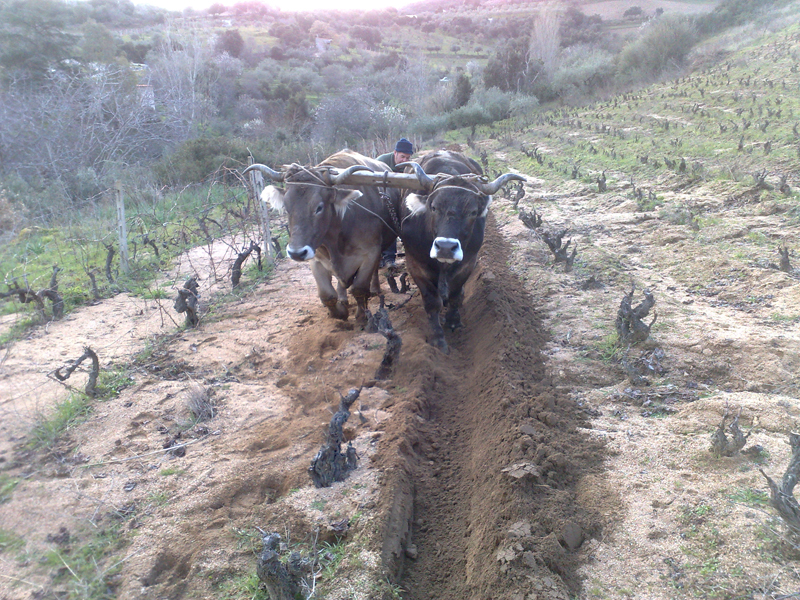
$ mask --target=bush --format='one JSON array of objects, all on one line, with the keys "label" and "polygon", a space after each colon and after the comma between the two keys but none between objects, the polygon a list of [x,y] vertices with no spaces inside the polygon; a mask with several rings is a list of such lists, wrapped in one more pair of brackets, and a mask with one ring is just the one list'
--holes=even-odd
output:
[{"label": "bush", "polygon": [[769,9],[776,8],[789,4],[791,0],[763,0],[756,2],[749,0],[723,0],[709,13],[698,18],[697,23],[698,31],[703,35],[712,35],[727,28],[741,25],[755,20],[756,15]]},{"label": "bush", "polygon": [[552,87],[555,93],[562,99],[578,99],[583,96],[589,96],[599,88],[603,88],[614,81],[615,68],[613,55],[605,51],[582,46],[578,46],[565,53],[561,66],[552,76]]},{"label": "bush", "polygon": [[698,41],[698,35],[692,21],[684,16],[667,16],[659,19],[648,26],[642,36],[625,47],[620,54],[617,69],[620,79],[627,83],[641,82],[653,79],[668,69],[680,67],[694,44]]},{"label": "bush", "polygon": [[161,184],[168,185],[182,185],[203,181],[223,167],[232,168],[238,168],[247,163],[248,151],[245,144],[238,140],[233,140],[223,137],[202,137],[184,142],[172,153],[161,160],[155,167],[155,173]]}]

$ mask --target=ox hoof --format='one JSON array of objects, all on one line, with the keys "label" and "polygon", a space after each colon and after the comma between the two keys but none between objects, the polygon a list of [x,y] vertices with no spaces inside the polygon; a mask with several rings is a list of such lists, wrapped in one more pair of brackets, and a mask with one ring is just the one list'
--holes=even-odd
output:
[{"label": "ox hoof", "polygon": [[343,303],[337,301],[333,303],[324,302],[325,306],[328,308],[330,316],[333,318],[341,320],[348,320],[349,313],[347,305]]},{"label": "ox hoof", "polygon": [[446,342],[443,338],[440,338],[431,340],[431,345],[438,349],[445,354],[450,354],[450,349]]},{"label": "ox hoof", "polygon": [[452,332],[459,328],[463,327],[463,325],[459,314],[457,312],[452,318],[449,314],[447,318],[446,317],[445,323],[445,327],[449,329]]}]

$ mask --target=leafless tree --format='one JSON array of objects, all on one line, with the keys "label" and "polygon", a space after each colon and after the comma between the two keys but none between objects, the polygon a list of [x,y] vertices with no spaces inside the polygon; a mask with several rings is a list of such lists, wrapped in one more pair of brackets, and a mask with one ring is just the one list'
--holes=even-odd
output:
[{"label": "leafless tree", "polygon": [[533,26],[530,39],[529,54],[532,59],[541,61],[546,73],[551,74],[555,71],[558,63],[561,39],[560,34],[561,14],[557,4],[553,3],[547,3],[542,5]]}]

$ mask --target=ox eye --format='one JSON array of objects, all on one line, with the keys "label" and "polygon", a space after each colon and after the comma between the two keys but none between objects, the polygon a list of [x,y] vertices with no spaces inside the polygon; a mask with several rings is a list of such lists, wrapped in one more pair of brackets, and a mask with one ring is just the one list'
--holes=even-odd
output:
[{"label": "ox eye", "polygon": [[324,209],[324,203],[321,202],[317,207],[315,211],[315,215],[318,215],[322,213]]},{"label": "ox eye", "polygon": [[431,212],[436,212],[436,208],[432,203],[430,207]]}]

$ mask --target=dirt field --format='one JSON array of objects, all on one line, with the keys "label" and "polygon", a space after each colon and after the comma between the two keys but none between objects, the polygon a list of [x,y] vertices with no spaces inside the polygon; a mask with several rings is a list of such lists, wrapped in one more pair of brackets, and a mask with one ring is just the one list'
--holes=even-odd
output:
[{"label": "dirt field", "polygon": [[[0,487],[0,599],[62,598],[181,599],[198,598],[265,598],[254,584],[261,530],[279,532],[288,550],[326,549],[315,592],[319,598],[485,599],[542,600],[569,599],[791,598],[800,588],[797,548],[769,505],[764,472],[780,479],[789,461],[788,435],[800,420],[800,274],[776,269],[778,244],[797,250],[800,231],[794,197],[760,193],[732,194],[730,182],[673,173],[637,183],[658,188],[659,208],[634,201],[627,172],[608,171],[608,192],[576,179],[530,177],[519,208],[536,209],[544,221],[536,231],[524,227],[509,199],[495,198],[478,270],[468,285],[463,329],[447,336],[453,352],[445,357],[426,343],[426,320],[418,294],[391,294],[383,283],[392,324],[403,340],[399,361],[390,379],[375,379],[387,343],[382,336],[327,318],[306,265],[280,261],[271,280],[235,294],[209,276],[199,254],[171,276],[179,282],[193,266],[200,276],[203,317],[198,329],[183,329],[170,301],[144,301],[122,295],[82,309],[6,348],[0,360],[2,424]],[[46,451],[29,449],[30,428],[68,393],[46,375],[80,354],[87,343],[97,350],[104,370],[117,365],[133,380],[117,397],[94,404],[90,413]],[[314,489],[307,472],[342,393],[363,386],[344,431],[359,455],[359,466],[345,482]],[[634,306],[647,288],[654,294],[657,318],[647,341],[629,348],[614,344],[614,324],[621,299],[634,287]],[[711,438],[728,409],[749,435],[744,451],[726,459],[711,455]],[[554,263],[542,233],[565,229],[578,254],[572,272]],[[517,168],[516,154],[489,139],[480,145],[504,171]],[[667,206],[682,206],[702,220],[672,218]],[[797,189],[796,162],[783,165]],[[198,400],[214,413],[197,419]],[[206,264],[222,265],[231,257],[217,256]],[[69,381],[81,388],[86,374]]]}]

